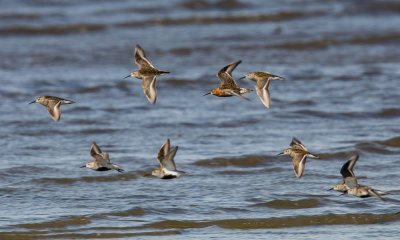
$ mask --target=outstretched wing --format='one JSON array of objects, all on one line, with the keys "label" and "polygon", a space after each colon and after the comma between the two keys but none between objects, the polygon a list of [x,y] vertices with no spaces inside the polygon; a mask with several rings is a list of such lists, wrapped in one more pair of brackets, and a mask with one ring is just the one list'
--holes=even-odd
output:
[{"label": "outstretched wing", "polygon": [[270,108],[270,101],[271,103],[270,97],[270,93],[268,88],[269,86],[270,80],[268,79],[261,79],[263,80],[258,80],[254,86],[257,94],[261,100],[265,107]]},{"label": "outstretched wing", "polygon": [[345,185],[350,189],[353,188],[360,186],[359,185],[356,178],[354,177],[346,177],[344,180]]},{"label": "outstretched wing", "polygon": [[150,67],[154,68],[150,60],[147,58],[145,53],[143,49],[138,45],[136,45],[134,56],[135,62],[140,68]]},{"label": "outstretched wing", "polygon": [[351,177],[355,178],[355,173],[354,175],[353,169],[359,157],[359,155],[355,155],[357,156],[354,156],[348,161],[343,165],[340,171],[341,174],[343,178]]},{"label": "outstretched wing", "polygon": [[307,148],[297,139],[294,137],[293,137],[291,142],[290,145],[292,148],[297,149],[303,150],[308,152]]},{"label": "outstretched wing", "polygon": [[162,160],[161,163],[162,167],[167,169],[168,170],[172,171],[176,171],[176,166],[174,160],[174,158],[178,149],[178,146],[177,146],[171,150]]},{"label": "outstretched wing", "polygon": [[154,104],[156,101],[157,97],[156,80],[156,76],[144,76],[142,79],[142,85],[143,91],[150,103]]},{"label": "outstretched wing", "polygon": [[382,201],[386,201],[373,189],[368,189],[368,192],[370,195],[375,197]]},{"label": "outstretched wing", "polygon": [[305,169],[306,159],[307,158],[306,154],[296,153],[298,154],[295,154],[292,160],[292,162],[295,174],[297,178],[301,178],[303,174]]},{"label": "outstretched wing", "polygon": [[60,101],[55,101],[51,100],[46,107],[47,110],[53,120],[58,121],[59,121],[60,117],[61,117],[61,113],[60,106],[62,102]]},{"label": "outstretched wing", "polygon": [[90,151],[90,156],[95,159],[97,158],[97,155],[101,155],[102,153],[102,152],[99,146],[94,142],[93,141]]},{"label": "outstretched wing", "polygon": [[246,100],[250,101],[251,100],[247,98],[238,93],[234,90],[230,90],[232,91],[228,91],[233,95],[236,96],[245,100]]},{"label": "outstretched wing", "polygon": [[169,137],[161,147],[158,154],[157,159],[159,162],[160,164],[162,161],[170,151],[170,140]]},{"label": "outstretched wing", "polygon": [[232,72],[241,62],[241,60],[238,61],[230,64],[224,67],[218,72],[217,76],[221,81],[221,87],[225,86],[223,85],[232,86],[237,86],[233,77],[232,76]]}]

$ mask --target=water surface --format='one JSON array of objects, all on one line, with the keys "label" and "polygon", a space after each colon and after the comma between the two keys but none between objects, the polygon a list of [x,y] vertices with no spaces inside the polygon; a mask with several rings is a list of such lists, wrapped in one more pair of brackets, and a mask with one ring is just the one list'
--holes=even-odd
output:
[{"label": "water surface", "polygon": [[[207,239],[211,238],[260,239],[270,238],[301,239],[355,239],[374,238],[397,239],[399,235],[400,167],[400,69],[399,39],[400,7],[398,1],[347,1],[343,2],[297,1],[170,1],[82,1],[78,3],[67,1],[21,1],[3,1],[0,11],[0,97],[0,144],[1,148],[0,183],[0,239],[118,239],[125,238],[156,239]],[[255,93],[247,95],[251,101],[202,95],[220,84],[215,74],[224,66],[238,60],[243,60],[233,73],[236,79],[251,71],[267,71],[287,78],[270,84],[272,100],[271,109],[266,109]],[[157,78],[158,96],[155,106],[149,103],[143,93],[139,79],[121,79],[137,67],[133,61],[134,46],[139,43],[157,68],[172,72]],[[340,168],[353,154],[361,154],[354,171],[361,183],[388,192],[384,202],[374,198],[361,199],[326,190],[341,181]],[[158,167],[156,157],[159,149],[167,138],[180,147],[175,159],[179,169],[189,172],[188,176],[167,181],[151,177],[151,170]],[[290,157],[276,155],[288,146],[293,135],[322,159],[309,159],[302,179],[295,178]],[[94,171],[78,168],[90,160],[89,152],[92,141],[96,141],[104,152],[109,152],[111,161],[124,166],[126,173]],[[53,95],[73,100],[75,104],[63,106],[61,121],[57,123],[50,118],[44,107],[37,104],[27,104],[40,95]],[[253,88],[251,80],[239,80],[240,87]]]}]

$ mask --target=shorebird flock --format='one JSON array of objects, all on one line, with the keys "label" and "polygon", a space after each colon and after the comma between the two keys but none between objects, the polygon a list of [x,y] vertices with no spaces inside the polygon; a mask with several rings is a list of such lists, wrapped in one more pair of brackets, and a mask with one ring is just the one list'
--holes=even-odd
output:
[{"label": "shorebird flock", "polygon": [[[144,50],[138,45],[136,45],[134,56],[135,63],[138,65],[139,69],[132,72],[124,78],[134,77],[142,80],[142,85],[143,91],[146,97],[151,104],[155,104],[157,98],[156,77],[160,75],[168,74],[168,71],[159,70],[153,66],[151,62],[147,57]],[[330,190],[334,190],[359,197],[368,197],[373,196],[381,200],[385,200],[380,195],[388,194],[368,186],[359,185],[353,169],[359,157],[357,154],[349,159],[342,167],[340,171],[343,179],[342,183],[334,185]],[[242,94],[252,93],[253,89],[240,88],[236,83],[232,75],[233,70],[241,63],[241,59],[225,66],[218,71],[217,76],[221,82],[220,86],[203,95],[214,95],[218,97],[230,97],[235,96],[245,100],[250,100]],[[176,178],[188,174],[183,171],[177,170],[174,159],[178,149],[178,145],[171,149],[169,139],[167,139],[160,149],[156,159],[159,163],[160,167],[152,171],[152,175],[161,179],[167,179]],[[301,178],[305,170],[305,166],[307,157],[317,159],[321,158],[309,152],[305,146],[297,139],[293,137],[289,147],[277,155],[288,155],[292,157],[292,162],[295,175],[297,178]],[[271,100],[269,86],[271,80],[284,80],[284,78],[267,72],[258,71],[245,74],[241,79],[246,78],[255,81],[254,87],[258,96],[266,108],[271,108]],[[102,171],[115,170],[119,172],[123,172],[122,166],[110,162],[109,153],[103,153],[97,144],[93,141],[90,151],[90,156],[95,160],[85,164],[80,168],[88,168],[97,171]],[[53,120],[57,122],[61,119],[61,113],[60,106],[76,102],[55,96],[40,96],[30,103],[39,103],[45,107]]]}]

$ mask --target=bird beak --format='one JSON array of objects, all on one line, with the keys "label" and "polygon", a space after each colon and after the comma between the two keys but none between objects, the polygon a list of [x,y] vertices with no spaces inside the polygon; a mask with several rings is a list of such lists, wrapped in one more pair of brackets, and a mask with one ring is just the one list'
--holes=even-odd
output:
[{"label": "bird beak", "polygon": [[239,80],[246,78],[244,75],[243,77],[239,78]]},{"label": "bird beak", "polygon": [[29,103],[30,104],[35,103],[37,101],[35,100]]},{"label": "bird beak", "polygon": [[285,154],[282,152],[278,154],[277,155],[277,156]]},{"label": "bird beak", "polygon": [[131,75],[129,75],[123,78],[124,79],[125,79],[129,77],[131,77]]},{"label": "bird beak", "polygon": [[331,188],[326,191],[330,191],[334,189],[332,188]]},{"label": "bird beak", "polygon": [[204,96],[211,94],[211,92],[209,92],[203,95]]},{"label": "bird beak", "polygon": [[79,167],[81,168],[85,168],[87,166],[85,165],[83,166]]}]

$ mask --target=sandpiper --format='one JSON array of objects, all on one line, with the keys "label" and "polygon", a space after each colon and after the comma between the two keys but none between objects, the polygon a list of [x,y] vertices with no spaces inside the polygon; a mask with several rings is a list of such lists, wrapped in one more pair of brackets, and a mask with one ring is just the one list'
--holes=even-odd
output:
[{"label": "sandpiper", "polygon": [[143,49],[138,45],[136,45],[134,56],[135,62],[139,67],[139,69],[134,71],[124,78],[135,77],[142,80],[142,87],[145,94],[150,103],[155,104],[157,96],[156,83],[156,76],[170,73],[167,71],[161,71],[157,69],[152,65],[151,61],[147,58]]},{"label": "sandpiper", "polygon": [[384,199],[379,195],[384,195],[388,193],[377,190],[369,186],[365,186],[358,184],[357,179],[354,177],[348,177],[346,178],[345,179],[345,185],[346,185],[348,189],[345,193],[347,193],[362,198],[374,196],[380,200],[384,201]]},{"label": "sandpiper", "polygon": [[110,162],[109,155],[108,153],[102,153],[102,152],[98,145],[94,142],[93,142],[90,150],[90,154],[91,156],[94,160],[93,162],[89,162],[82,166],[80,167],[82,168],[86,167],[96,171],[100,171],[117,170],[118,172],[122,172],[124,171],[121,166],[115,164]]},{"label": "sandpiper", "polygon": [[234,79],[232,76],[232,72],[241,62],[241,60],[238,61],[230,64],[224,67],[218,72],[217,77],[220,79],[221,83],[220,87],[212,89],[209,93],[204,94],[204,96],[211,94],[220,97],[227,97],[236,96],[243,99],[248,100],[250,100],[249,99],[241,95],[244,94],[249,93],[253,90],[249,89],[241,88],[236,84]]},{"label": "sandpiper", "polygon": [[346,184],[344,184],[346,178],[349,177],[356,177],[354,174],[353,169],[358,159],[359,155],[356,155],[352,157],[351,156],[350,160],[345,163],[340,170],[340,174],[342,174],[343,179],[342,183],[339,183],[334,186],[330,189],[328,190],[333,190],[341,192],[345,192],[349,189]]},{"label": "sandpiper", "polygon": [[306,159],[308,157],[316,159],[319,159],[319,157],[310,153],[307,149],[300,141],[293,137],[291,142],[290,145],[292,148],[285,149],[284,151],[278,154],[279,155],[289,155],[293,157],[292,161],[295,174],[297,178],[301,178],[305,169]]},{"label": "sandpiper", "polygon": [[251,72],[253,73],[248,73],[243,77],[239,79],[241,79],[246,78],[257,82],[254,86],[257,94],[261,100],[265,107],[270,108],[270,102],[271,102],[269,89],[268,88],[271,80],[284,80],[284,78],[267,72]]},{"label": "sandpiper", "polygon": [[63,105],[75,103],[74,101],[52,96],[39,96],[41,97],[37,97],[34,101],[30,102],[30,104],[37,102],[46,107],[46,108],[52,119],[56,121],[57,122],[60,120],[61,114],[60,106]]},{"label": "sandpiper", "polygon": [[157,159],[160,164],[160,168],[152,171],[152,175],[158,177],[162,179],[169,179],[179,177],[184,174],[185,174],[185,172],[177,170],[175,165],[174,158],[178,149],[178,146],[174,147],[171,151],[170,146],[170,141],[171,140],[167,139],[160,149],[159,153],[158,154]]}]

